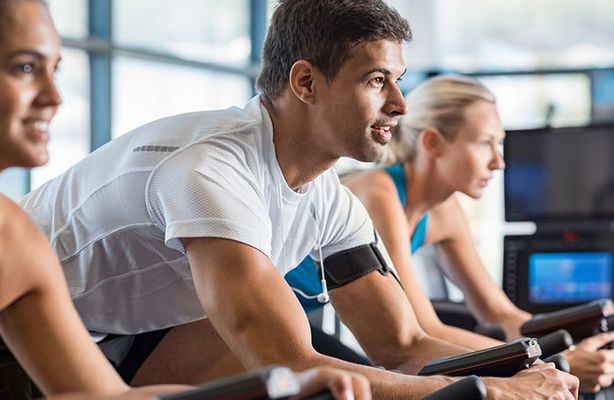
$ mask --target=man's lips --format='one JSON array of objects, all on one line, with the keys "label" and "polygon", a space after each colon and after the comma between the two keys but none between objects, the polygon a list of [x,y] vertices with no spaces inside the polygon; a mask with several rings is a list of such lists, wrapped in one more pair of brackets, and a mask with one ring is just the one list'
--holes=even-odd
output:
[{"label": "man's lips", "polygon": [[375,138],[379,143],[384,144],[389,143],[392,137],[391,128],[390,126],[372,126],[371,129]]}]

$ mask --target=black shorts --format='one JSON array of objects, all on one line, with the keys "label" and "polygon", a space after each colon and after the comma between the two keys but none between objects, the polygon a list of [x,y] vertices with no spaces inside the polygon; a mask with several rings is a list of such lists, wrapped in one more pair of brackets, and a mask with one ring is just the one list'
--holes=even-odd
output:
[{"label": "black shorts", "polygon": [[134,335],[122,335],[108,334],[102,341],[98,342],[98,345],[107,358],[115,368],[124,381],[129,384],[132,380],[144,362],[149,356],[171,328],[168,328]]},{"label": "black shorts", "polygon": [[[134,335],[119,335],[109,334],[101,341],[98,344],[105,355],[126,383],[130,383],[144,362],[149,356],[171,328],[160,330]],[[325,333],[318,328],[312,326],[311,332],[313,347],[320,353],[354,363],[366,365],[372,365],[368,359],[343,344],[337,339]]]}]

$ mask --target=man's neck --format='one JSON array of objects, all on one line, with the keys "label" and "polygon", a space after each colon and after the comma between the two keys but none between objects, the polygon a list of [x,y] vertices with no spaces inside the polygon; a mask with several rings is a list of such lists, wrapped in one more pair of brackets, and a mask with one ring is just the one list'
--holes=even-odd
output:
[{"label": "man's neck", "polygon": [[262,96],[262,103],[267,110],[271,119],[273,127],[273,140],[275,148],[275,154],[282,173],[289,187],[296,191],[334,165],[338,158],[327,157],[318,146],[317,137],[314,133],[313,124],[304,109],[294,101],[282,95],[273,101]]}]

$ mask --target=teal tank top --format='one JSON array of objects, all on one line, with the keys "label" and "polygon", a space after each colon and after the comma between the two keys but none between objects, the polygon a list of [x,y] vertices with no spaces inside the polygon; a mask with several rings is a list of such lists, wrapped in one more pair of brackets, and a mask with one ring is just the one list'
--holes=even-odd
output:
[{"label": "teal tank top", "polygon": [[[406,179],[406,175],[404,170],[402,164],[394,164],[383,169],[391,176],[396,187],[399,198],[402,206],[405,207],[407,199]],[[428,214],[424,214],[419,221],[411,237],[410,249],[412,253],[414,252],[423,245],[425,240],[428,222]]]}]

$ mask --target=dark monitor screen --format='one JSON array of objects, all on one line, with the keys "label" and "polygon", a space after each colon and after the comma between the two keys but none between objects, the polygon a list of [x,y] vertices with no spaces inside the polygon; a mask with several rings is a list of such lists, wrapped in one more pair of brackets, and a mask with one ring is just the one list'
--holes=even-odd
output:
[{"label": "dark monitor screen", "polygon": [[566,219],[614,218],[614,125],[570,128],[560,128],[508,131],[504,147],[504,156],[506,164],[504,175],[505,197],[505,213],[507,221],[558,221]]},{"label": "dark monitor screen", "polygon": [[610,298],[612,289],[612,254],[608,252],[567,252],[563,253],[534,253],[529,256],[528,269],[529,301],[534,304],[563,303],[575,303],[588,301],[601,298]]}]

